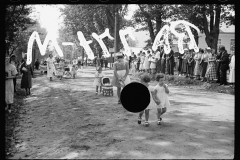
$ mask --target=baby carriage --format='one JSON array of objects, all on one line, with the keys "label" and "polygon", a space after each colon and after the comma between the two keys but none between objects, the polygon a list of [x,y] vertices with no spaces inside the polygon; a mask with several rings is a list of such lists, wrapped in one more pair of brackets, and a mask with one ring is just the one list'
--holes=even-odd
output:
[{"label": "baby carriage", "polygon": [[110,78],[106,77],[103,77],[102,80],[101,84],[102,82],[102,92],[104,96],[113,96],[113,86],[111,84]]}]

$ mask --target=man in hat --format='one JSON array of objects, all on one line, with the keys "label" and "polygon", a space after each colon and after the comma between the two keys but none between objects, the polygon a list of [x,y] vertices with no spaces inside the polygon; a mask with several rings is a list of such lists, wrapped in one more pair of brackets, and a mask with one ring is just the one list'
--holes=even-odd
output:
[{"label": "man in hat", "polygon": [[216,82],[216,83],[220,83],[220,64],[219,60],[221,59],[222,55],[222,53],[224,52],[220,51],[220,47],[221,47],[220,45],[218,49],[219,51],[216,57],[216,64],[217,62],[216,66],[217,78],[218,78]]},{"label": "man in hat", "polygon": [[227,85],[227,80],[226,75],[227,71],[229,68],[229,56],[224,46],[221,46],[219,49],[220,52],[222,52],[222,55],[219,61],[218,59],[219,64],[220,62],[220,85]]}]

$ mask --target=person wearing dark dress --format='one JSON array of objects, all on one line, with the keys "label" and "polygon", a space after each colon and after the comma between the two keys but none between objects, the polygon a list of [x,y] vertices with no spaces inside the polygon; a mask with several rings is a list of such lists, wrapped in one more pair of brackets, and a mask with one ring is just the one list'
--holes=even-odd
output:
[{"label": "person wearing dark dress", "polygon": [[161,71],[160,72],[164,74],[165,74],[166,64],[166,55],[163,51],[160,55],[161,65]]},{"label": "person wearing dark dress", "polygon": [[174,75],[174,51],[171,49],[170,53],[167,55],[167,73],[170,75]]},{"label": "person wearing dark dress", "polygon": [[183,57],[182,59],[183,55],[184,54],[178,53],[178,65],[177,69],[178,71],[178,75],[181,76],[182,72],[181,71],[182,67],[182,63]]},{"label": "person wearing dark dress", "polygon": [[161,49],[159,46],[158,48],[155,55],[156,65],[156,73],[160,73],[161,71],[161,53],[164,53],[162,46]]},{"label": "person wearing dark dress", "polygon": [[188,50],[186,47],[184,50],[184,53],[182,57],[183,61],[182,59],[182,66],[181,70],[182,76],[186,76],[187,78],[187,70],[188,56]]},{"label": "person wearing dark dress", "polygon": [[100,63],[102,68],[103,68],[104,59],[103,54],[100,59]]},{"label": "person wearing dark dress", "polygon": [[229,56],[224,46],[221,46],[219,50],[220,50],[221,53],[222,51],[222,55],[219,61],[218,59],[219,64],[220,62],[220,78],[221,76],[220,80],[220,84],[218,85],[227,85],[227,79],[226,75],[227,71],[229,68]]},{"label": "person wearing dark dress", "polygon": [[216,57],[216,69],[217,75],[217,79],[216,83],[220,83],[220,62],[219,61],[221,58],[223,52],[222,50],[221,52],[219,47],[219,52]]},{"label": "person wearing dark dress", "polygon": [[105,71],[106,69],[107,67],[108,69],[108,61],[107,57],[104,57]]},{"label": "person wearing dark dress", "polygon": [[141,56],[142,51],[138,54],[137,59],[137,70],[139,73],[139,69],[141,60],[140,54]]},{"label": "person wearing dark dress", "polygon": [[187,71],[189,78],[193,78],[194,64],[194,59],[193,50],[189,50],[189,57],[187,65],[187,69],[188,73]]},{"label": "person wearing dark dress", "polygon": [[[39,69],[39,67],[40,63],[38,59],[37,59],[35,63],[35,67],[38,71]],[[59,63],[59,62],[58,61],[58,63]]]},{"label": "person wearing dark dress", "polygon": [[31,64],[29,65],[26,64],[27,56],[28,55],[25,55],[23,60],[25,61],[21,64],[20,71],[22,73],[21,88],[24,88],[26,91],[26,95],[30,95],[31,94],[30,89],[32,86],[32,78],[34,78],[34,76],[32,66]]}]

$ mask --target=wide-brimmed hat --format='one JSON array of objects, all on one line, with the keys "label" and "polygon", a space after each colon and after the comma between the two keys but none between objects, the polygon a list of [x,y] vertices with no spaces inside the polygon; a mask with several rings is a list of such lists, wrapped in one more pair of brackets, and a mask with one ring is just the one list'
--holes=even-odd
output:
[{"label": "wide-brimmed hat", "polygon": [[211,50],[211,48],[209,47],[205,48],[208,50]]},{"label": "wide-brimmed hat", "polygon": [[115,52],[115,57],[123,57],[123,53],[119,52],[117,52],[116,54]]},{"label": "wide-brimmed hat", "polygon": [[188,51],[187,47],[186,49],[185,47],[184,51]]}]

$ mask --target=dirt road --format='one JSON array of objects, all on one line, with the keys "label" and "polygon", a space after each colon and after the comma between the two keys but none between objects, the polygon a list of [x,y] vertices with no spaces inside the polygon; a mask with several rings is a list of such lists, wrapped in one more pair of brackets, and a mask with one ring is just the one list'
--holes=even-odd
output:
[{"label": "dirt road", "polygon": [[[123,107],[117,103],[116,92],[116,88],[114,88],[114,97],[105,97],[101,95],[95,96],[95,86],[92,85],[95,71],[93,68],[89,67],[78,71],[77,79],[68,79],[58,80],[56,77],[52,83],[44,76],[33,79],[32,95],[25,99],[25,104],[22,112],[17,135],[20,142],[17,146],[18,152],[11,158],[64,158],[68,159],[93,158],[154,158],[162,159],[171,158],[182,158],[186,159],[195,158],[203,158],[226,159],[233,158],[234,150],[234,96],[226,94],[211,93],[177,87],[170,86],[170,93],[169,97],[171,106],[163,117],[163,123],[160,127],[156,123],[156,111],[150,111],[150,126],[146,127],[137,124],[137,119],[138,115],[127,111]],[[112,76],[112,71],[103,71],[105,75]]]}]

